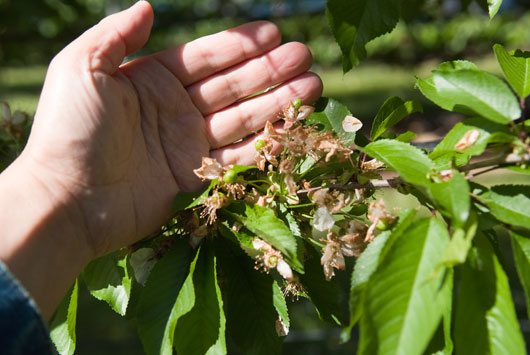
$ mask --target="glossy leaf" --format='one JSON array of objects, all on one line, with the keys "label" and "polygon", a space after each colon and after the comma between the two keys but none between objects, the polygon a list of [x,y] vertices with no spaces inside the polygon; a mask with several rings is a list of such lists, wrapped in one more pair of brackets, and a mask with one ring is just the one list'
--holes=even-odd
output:
[{"label": "glossy leaf", "polygon": [[503,0],[487,0],[488,12],[490,18],[493,18],[497,13],[501,5]]},{"label": "glossy leaf", "polygon": [[177,322],[174,332],[174,346],[178,354],[202,355],[207,354],[226,354],[225,327],[226,320],[223,309],[223,304],[217,278],[216,267],[216,259],[212,249],[204,244],[198,254],[196,261],[191,265],[189,274],[178,296],[177,301],[172,313],[176,313]]},{"label": "glossy leaf", "polygon": [[356,261],[351,278],[351,282],[349,300],[350,317],[349,324],[343,331],[342,338],[346,342],[349,338],[349,334],[361,316],[363,311],[366,288],[371,277],[379,265],[384,259],[385,252],[389,250],[393,242],[400,237],[413,221],[416,215],[415,210],[406,209],[400,213],[397,224],[392,231],[385,231],[378,235],[366,248]]},{"label": "glossy leaf", "polygon": [[274,282],[271,276],[254,269],[254,262],[239,249],[235,248],[224,239],[218,238],[216,242],[216,254],[218,262],[219,278],[226,317],[227,338],[231,339],[234,349],[231,353],[270,355],[280,353],[281,345],[281,340],[276,331],[276,322],[279,317],[274,305]]},{"label": "glossy leaf", "polygon": [[518,51],[510,53],[500,44],[496,44],[493,48],[498,61],[508,82],[520,98],[526,98],[530,93],[530,53]]},{"label": "glossy leaf", "polygon": [[287,333],[289,332],[290,324],[290,319],[288,311],[287,302],[286,304],[285,298],[282,291],[277,282],[274,282],[273,289],[273,303],[278,315],[285,327]]},{"label": "glossy leaf", "polygon": [[299,272],[303,272],[303,266],[298,256],[297,240],[287,225],[282,220],[277,217],[272,209],[255,205],[253,206],[247,205],[245,213],[246,217],[241,220],[245,227],[247,228],[257,236],[270,244],[284,255],[292,268]]},{"label": "glossy leaf", "polygon": [[354,1],[332,0],[327,1],[327,17],[334,36],[341,49],[343,57],[343,72],[348,71],[366,57],[366,51],[365,47],[368,42],[380,36],[393,30],[399,21],[400,11],[399,13],[400,2],[396,0],[358,0]]},{"label": "glossy leaf", "polygon": [[362,309],[364,304],[364,298],[366,287],[370,278],[377,268],[383,258],[381,256],[383,249],[390,236],[390,232],[386,231],[377,236],[368,246],[356,261],[351,280],[350,296],[349,300],[350,314],[350,322],[347,331],[349,332],[359,319],[362,313]]},{"label": "glossy leaf", "polygon": [[[455,125],[429,155],[430,158],[434,160],[437,165],[442,168],[449,168],[454,161],[458,167],[467,163],[468,163],[471,157],[479,155],[483,153],[487,146],[490,133],[479,126],[481,125],[474,125],[464,122],[460,122]],[[457,145],[464,137],[469,132],[474,130],[478,132],[478,138],[475,142],[465,149],[461,150],[457,150]]]},{"label": "glossy leaf", "polygon": [[470,199],[470,190],[469,185],[464,175],[456,171],[451,171],[452,177],[447,181],[433,182],[428,187],[429,192],[435,204],[439,209],[441,213],[452,220],[455,228],[463,227],[467,221],[469,216],[471,202]]},{"label": "glossy leaf", "polygon": [[406,117],[416,112],[421,112],[422,108],[420,104],[414,101],[404,101],[398,97],[391,97],[385,101],[385,102],[378,112],[372,123],[372,129],[370,135],[372,140],[375,140],[385,133],[390,128]]},{"label": "glossy leaf", "polygon": [[388,167],[398,172],[405,181],[422,186],[428,185],[430,182],[428,175],[434,166],[434,164],[423,151],[406,143],[393,140],[383,139],[371,143],[362,149],[366,153],[380,161],[384,162]]},{"label": "glossy leaf", "polygon": [[175,242],[174,246],[156,264],[143,290],[137,306],[135,319],[139,335],[145,351],[149,355],[163,353],[171,353],[173,336],[178,314],[175,309],[176,299],[187,276],[193,256],[193,252],[186,240],[182,239]]},{"label": "glossy leaf", "polygon": [[528,232],[524,233],[522,231],[518,232],[511,232],[512,247],[515,264],[519,278],[525,293],[526,305],[528,317],[530,318],[530,235]]},{"label": "glossy leaf", "polygon": [[377,270],[371,277],[365,296],[365,308],[361,320],[361,334],[359,354],[422,354],[440,322],[451,297],[451,287],[450,280],[444,271],[434,272],[440,259],[440,251],[448,245],[449,237],[444,225],[437,218],[427,218],[416,223],[409,228],[394,242]]},{"label": "glossy leaf", "polygon": [[131,288],[131,279],[127,267],[128,257],[119,252],[114,252],[97,259],[89,263],[83,271],[83,280],[91,294],[97,299],[107,302],[114,311],[121,315],[125,315],[130,296]]},{"label": "glossy leaf", "polygon": [[465,114],[477,114],[492,121],[500,123],[508,123],[520,117],[521,113],[518,101],[504,82],[492,74],[475,69],[460,69],[466,65],[458,64],[454,70],[448,70],[448,64],[441,69],[435,70],[430,78],[417,80],[417,85],[423,94],[437,105],[447,110],[461,112]]},{"label": "glossy leaf", "polygon": [[498,185],[491,187],[490,190],[479,196],[479,199],[489,208],[492,215],[500,221],[512,225],[527,228],[530,226],[530,185]]},{"label": "glossy leaf", "polygon": [[66,354],[70,355],[74,353],[76,346],[76,325],[78,302],[78,282],[77,278],[74,284],[62,301],[54,315],[50,324],[50,336],[59,354],[64,355]]},{"label": "glossy leaf", "polygon": [[464,228],[456,228],[452,234],[451,239],[443,254],[440,264],[449,267],[461,264],[465,262],[469,251],[472,245],[472,241],[478,229],[478,219],[474,213],[471,215]]},{"label": "glossy leaf", "polygon": [[525,346],[514,309],[507,277],[486,238],[478,238],[477,246],[471,250],[467,263],[462,267],[458,295],[455,299],[456,303],[455,308],[454,330],[455,354],[477,355],[488,354],[526,354]]},{"label": "glossy leaf", "polygon": [[332,98],[322,98],[317,102],[315,111],[306,122],[311,123],[317,123],[323,125],[325,129],[331,130],[337,134],[345,144],[352,144],[354,141],[356,136],[355,132],[346,132],[343,127],[343,121],[346,116],[352,115],[349,109],[343,104],[337,100]]}]

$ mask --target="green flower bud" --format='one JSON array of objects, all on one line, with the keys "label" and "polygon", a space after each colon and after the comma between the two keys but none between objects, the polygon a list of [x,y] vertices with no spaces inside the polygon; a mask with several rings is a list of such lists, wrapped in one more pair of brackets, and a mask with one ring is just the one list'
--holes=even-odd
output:
[{"label": "green flower bud", "polygon": [[388,221],[382,219],[377,222],[376,227],[378,230],[383,231],[384,231],[390,228]]},{"label": "green flower bud", "polygon": [[298,110],[302,105],[303,103],[301,99],[299,98],[297,98],[292,101],[292,106],[293,104],[294,108]]},{"label": "green flower bud", "polygon": [[258,151],[262,149],[266,146],[266,144],[265,140],[261,139],[259,139],[255,141],[255,147],[256,151]]},{"label": "green flower bud", "polygon": [[235,182],[236,178],[237,178],[237,174],[234,170],[230,169],[231,170],[226,171],[224,175],[223,176],[223,181],[226,183],[231,183]]}]

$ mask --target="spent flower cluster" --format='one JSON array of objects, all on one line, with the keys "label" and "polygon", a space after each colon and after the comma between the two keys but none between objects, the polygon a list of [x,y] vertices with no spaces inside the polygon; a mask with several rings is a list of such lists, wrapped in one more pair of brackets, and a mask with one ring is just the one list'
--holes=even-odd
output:
[{"label": "spent flower cluster", "polygon": [[[212,158],[204,157],[201,166],[193,172],[200,178],[211,183],[208,188],[196,201],[193,208],[199,221],[198,225],[190,229],[194,247],[207,234],[215,235],[220,225],[228,225],[236,237],[244,239],[241,235],[254,235],[250,240],[240,242],[255,261],[256,269],[268,273],[274,268],[285,282],[285,291],[302,289],[298,282],[297,273],[302,272],[292,265],[292,256],[284,254],[284,250],[275,244],[275,238],[260,234],[243,210],[262,208],[270,212],[269,218],[283,224],[286,220],[291,232],[303,248],[314,248],[321,254],[320,261],[324,277],[329,281],[335,274],[335,270],[345,270],[346,257],[358,257],[376,235],[382,224],[391,225],[395,219],[385,208],[383,202],[369,203],[370,193],[358,190],[340,189],[339,185],[357,181],[357,176],[363,173],[376,174],[383,164],[375,160],[365,161],[365,156],[360,153],[353,144],[346,144],[330,130],[321,130],[316,124],[306,124],[306,120],[315,110],[313,106],[304,105],[297,99],[283,109],[278,118],[283,120],[283,127],[267,122],[262,136],[255,141],[256,155],[256,166],[223,166]],[[356,132],[363,124],[352,115],[345,115],[342,125],[350,132]],[[200,237],[195,236],[200,225]],[[357,209],[360,213],[350,213]]]}]

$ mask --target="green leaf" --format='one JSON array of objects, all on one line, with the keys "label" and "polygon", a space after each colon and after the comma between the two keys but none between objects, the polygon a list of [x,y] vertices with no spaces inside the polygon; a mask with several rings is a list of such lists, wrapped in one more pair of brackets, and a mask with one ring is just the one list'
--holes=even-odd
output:
[{"label": "green leaf", "polygon": [[327,17],[334,36],[341,49],[343,57],[343,71],[347,72],[361,60],[366,57],[366,44],[372,40],[380,36],[393,30],[399,21],[400,11],[400,2],[395,0],[358,0],[354,1],[328,0],[327,5]]},{"label": "green leaf", "polygon": [[290,327],[290,319],[287,304],[284,297],[283,293],[277,282],[274,282],[273,287],[273,303],[276,310],[286,329],[287,334]]},{"label": "green leaf", "polygon": [[[465,122],[460,122],[455,125],[429,155],[430,158],[434,160],[437,165],[444,168],[450,168],[453,161],[459,166],[467,164],[472,156],[481,155],[485,150],[487,146],[490,133],[476,125],[472,125]],[[455,147],[463,138],[467,133],[474,130],[478,131],[478,137],[476,141],[467,148],[462,150],[457,150]]]},{"label": "green leaf", "polygon": [[285,256],[287,261],[294,270],[303,273],[303,267],[301,260],[298,256],[297,240],[287,225],[282,220],[277,217],[272,209],[255,205],[246,205],[245,216],[241,220],[245,227],[278,250]]},{"label": "green leaf", "polygon": [[370,135],[372,140],[375,140],[404,118],[416,112],[421,112],[422,108],[420,104],[414,101],[404,101],[398,97],[392,97],[387,99],[383,105],[379,110],[372,124],[372,129]]},{"label": "green leaf", "polygon": [[234,171],[237,175],[238,174],[251,170],[257,169],[257,166],[253,165],[233,165],[230,169]]},{"label": "green leaf", "polygon": [[342,292],[338,280],[338,275],[329,281],[326,280],[320,260],[321,254],[316,251],[314,247],[307,245],[306,249],[305,266],[306,273],[299,276],[300,281],[307,293],[320,318],[328,322],[335,324],[340,325],[345,323],[345,317],[342,310]]},{"label": "green leaf", "polygon": [[234,248],[225,238],[215,238],[216,255],[218,262],[218,271],[227,323],[227,335],[235,349],[228,352],[252,355],[257,354],[269,355],[281,353],[281,339],[276,332],[276,322],[279,317],[274,305],[274,282],[271,276],[254,269],[254,262],[239,249]]},{"label": "green leaf", "polygon": [[508,82],[512,87],[519,97],[523,99],[530,94],[530,52],[525,52],[517,51],[514,53],[509,53],[501,44],[495,44],[493,48],[498,61]]},{"label": "green leaf", "polygon": [[371,277],[379,265],[384,259],[384,257],[394,241],[400,237],[413,221],[416,214],[415,210],[406,209],[401,212],[398,220],[392,231],[385,231],[378,235],[366,248],[356,261],[351,279],[349,302],[350,316],[349,325],[343,329],[341,339],[344,343],[349,340],[351,331],[353,327],[358,321],[362,314],[364,303],[364,299],[366,288]]},{"label": "green leaf", "polygon": [[451,239],[443,254],[440,264],[447,267],[461,264],[465,262],[469,251],[472,245],[472,241],[477,231],[478,225],[478,217],[473,212],[470,217],[465,228],[456,228],[452,235]]},{"label": "green leaf", "polygon": [[497,13],[501,5],[503,0],[487,0],[488,10],[488,12],[490,19],[494,17]]},{"label": "green leaf", "polygon": [[451,299],[451,279],[446,272],[434,272],[440,259],[440,252],[448,243],[449,237],[444,225],[437,218],[427,218],[415,223],[396,239],[377,270],[370,279],[365,296],[365,309],[361,319],[361,335],[359,349],[359,354],[422,354],[434,333]]},{"label": "green leaf", "polygon": [[486,238],[476,238],[477,244],[471,251],[466,262],[461,270],[458,297],[455,297],[455,314],[453,335],[456,354],[476,355],[489,354],[526,354],[525,346],[514,309],[507,277]]},{"label": "green leaf", "polygon": [[77,278],[74,284],[62,301],[52,319],[50,325],[50,336],[58,352],[62,355],[66,354],[70,355],[74,353],[76,346],[76,322],[78,302],[78,282]]},{"label": "green leaf", "polygon": [[390,236],[390,231],[385,231],[379,235],[372,241],[356,261],[351,280],[350,296],[349,300],[350,316],[349,326],[344,330],[348,334],[347,338],[343,334],[343,340],[348,340],[350,332],[361,316],[362,312],[366,287],[370,278],[383,258],[381,256],[384,247]]},{"label": "green leaf", "polygon": [[154,267],[141,294],[136,311],[136,320],[137,329],[145,351],[148,355],[161,353],[168,354],[172,353],[172,341],[178,313],[175,309],[177,297],[188,274],[190,265],[193,257],[193,252],[187,241],[183,239],[179,239]]},{"label": "green leaf", "polygon": [[176,327],[174,331],[174,346],[178,354],[200,355],[205,354],[226,354],[225,327],[226,323],[220,291],[218,284],[216,269],[216,259],[212,250],[205,243],[199,252],[195,262],[190,268],[190,273],[178,296],[176,304],[173,310],[177,319]]},{"label": "green leaf", "polygon": [[430,78],[417,80],[417,85],[421,92],[429,99],[439,106],[447,110],[459,112],[466,114],[477,114],[492,121],[504,124],[508,123],[520,117],[521,113],[518,101],[504,82],[492,74],[475,69],[460,69],[468,64],[454,64],[456,69],[448,71],[448,64],[434,71]]},{"label": "green leaf", "polygon": [[82,276],[89,292],[97,299],[107,302],[114,311],[123,316],[126,312],[131,290],[131,277],[128,272],[127,265],[128,257],[119,252],[114,252],[97,259],[89,263],[84,270]]},{"label": "green leaf", "polygon": [[490,210],[491,214],[500,221],[511,225],[526,228],[530,226],[530,185],[498,185],[491,187],[491,189],[478,197],[480,201],[486,205]]},{"label": "green leaf", "polygon": [[348,132],[344,131],[342,124],[345,117],[352,114],[347,107],[339,101],[332,98],[326,98],[324,97],[319,100],[315,106],[316,110],[306,121],[310,124],[318,123],[323,125],[326,130],[331,130],[337,134],[346,145],[352,144],[354,142],[356,134],[353,132]]},{"label": "green leaf", "polygon": [[[448,296],[447,303],[444,309],[444,313],[442,316],[442,321],[439,325],[427,348],[424,352],[424,354],[441,355],[452,355],[454,346],[451,335],[452,309],[452,304],[453,302],[452,297]],[[448,285],[446,291],[448,294],[452,294],[454,282],[454,273],[452,268],[447,269],[446,281]]]},{"label": "green leaf", "polygon": [[210,183],[206,189],[199,194],[196,192],[180,192],[175,198],[173,205],[173,211],[176,212],[186,209],[190,209],[204,203],[204,202],[209,195],[210,191],[219,183],[218,179],[213,179]]},{"label": "green leaf", "polygon": [[519,278],[525,292],[526,305],[528,317],[530,318],[530,236],[527,232],[523,234],[522,232],[515,232],[511,231],[511,237],[513,253],[515,264]]},{"label": "green leaf", "polygon": [[431,183],[428,187],[429,192],[435,204],[443,215],[451,219],[454,227],[459,228],[464,226],[468,219],[470,210],[470,190],[469,185],[464,175],[456,171],[452,171],[453,176],[447,181],[435,182]]},{"label": "green leaf", "polygon": [[398,172],[403,179],[407,182],[422,186],[427,186],[430,182],[428,176],[429,172],[433,169],[434,165],[424,152],[417,148],[409,144],[394,140],[383,139],[371,143],[362,149],[364,152],[384,163],[390,168]]},{"label": "green leaf", "polygon": [[395,139],[402,142],[408,143],[415,139],[416,138],[416,134],[414,132],[410,131],[407,131],[397,136]]}]

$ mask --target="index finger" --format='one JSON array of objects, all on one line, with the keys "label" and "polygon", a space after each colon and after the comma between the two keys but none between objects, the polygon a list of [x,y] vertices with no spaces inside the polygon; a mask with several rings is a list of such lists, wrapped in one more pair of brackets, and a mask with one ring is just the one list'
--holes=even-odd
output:
[{"label": "index finger", "polygon": [[167,68],[181,81],[183,85],[187,86],[227,68],[264,53],[278,46],[282,40],[279,30],[273,23],[265,21],[257,21],[223,31],[212,35],[206,36],[185,44],[155,54],[152,56]]}]

